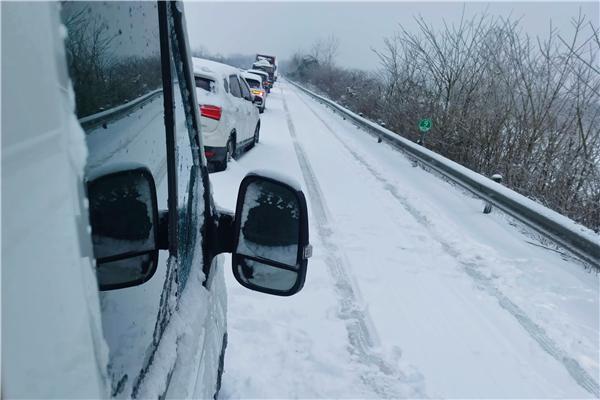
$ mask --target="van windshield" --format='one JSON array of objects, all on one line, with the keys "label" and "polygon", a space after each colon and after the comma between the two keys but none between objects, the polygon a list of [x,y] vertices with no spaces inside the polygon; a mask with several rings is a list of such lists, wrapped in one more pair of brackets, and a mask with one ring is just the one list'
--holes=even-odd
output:
[{"label": "van windshield", "polygon": [[260,85],[261,86],[259,81],[251,78],[246,78],[246,80],[248,84],[251,88],[260,89]]}]

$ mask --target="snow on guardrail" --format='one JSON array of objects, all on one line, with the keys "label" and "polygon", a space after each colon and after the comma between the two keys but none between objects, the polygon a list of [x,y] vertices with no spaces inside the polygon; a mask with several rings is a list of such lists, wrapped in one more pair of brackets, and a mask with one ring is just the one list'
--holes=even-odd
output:
[{"label": "snow on guardrail", "polygon": [[502,210],[513,217],[564,247],[596,268],[600,270],[600,237],[591,230],[562,215],[484,176],[419,145],[341,106],[333,101],[315,93],[288,79],[294,86],[316,99],[337,110],[371,133],[376,135],[388,143],[417,159],[428,167]]},{"label": "snow on guardrail", "polygon": [[79,119],[79,122],[86,130],[114,119],[132,110],[136,107],[141,106],[147,102],[150,101],[160,94],[162,94],[163,88],[157,89],[139,97],[131,101],[98,113],[87,116]]}]

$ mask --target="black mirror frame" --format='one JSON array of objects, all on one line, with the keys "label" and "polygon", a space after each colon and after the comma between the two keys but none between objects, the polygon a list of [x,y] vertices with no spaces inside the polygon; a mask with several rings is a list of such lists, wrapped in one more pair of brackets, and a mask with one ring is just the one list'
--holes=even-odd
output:
[{"label": "black mirror frame", "polygon": [[[151,253],[152,267],[145,276],[137,280],[123,283],[113,284],[107,284],[103,285],[98,282],[99,291],[106,291],[126,288],[140,285],[146,282],[152,278],[156,271],[158,266],[158,259],[160,244],[160,224],[158,208],[157,195],[155,182],[151,173],[147,167],[141,166],[136,167],[125,169],[95,176],[87,181],[88,199],[89,197],[89,188],[99,179],[103,179],[114,176],[125,175],[135,173],[141,173],[148,181],[152,199],[153,215],[153,221],[156,221],[156,225],[153,228],[155,239],[156,249],[151,251],[108,257],[101,259],[97,259],[94,254],[95,266],[97,270],[99,263],[121,260]],[[91,227],[91,218],[90,220],[90,229]]]},{"label": "black mirror frame", "polygon": [[[304,286],[307,271],[308,259],[312,254],[312,248],[309,243],[309,232],[307,203],[303,192],[279,180],[254,173],[249,173],[242,181],[239,188],[235,214],[234,227],[234,237],[232,253],[232,271],[235,278],[240,284],[248,289],[273,295],[284,296],[290,296],[299,292]],[[297,259],[299,262],[297,273],[298,277],[294,286],[287,291],[276,290],[250,284],[242,280],[236,271],[236,267],[239,258],[244,256],[236,253],[241,231],[241,216],[246,192],[249,185],[257,181],[267,181],[279,185],[284,186],[297,196],[300,214],[299,229],[299,239]],[[262,263],[275,267],[282,264],[275,261],[265,260],[261,260]]]}]

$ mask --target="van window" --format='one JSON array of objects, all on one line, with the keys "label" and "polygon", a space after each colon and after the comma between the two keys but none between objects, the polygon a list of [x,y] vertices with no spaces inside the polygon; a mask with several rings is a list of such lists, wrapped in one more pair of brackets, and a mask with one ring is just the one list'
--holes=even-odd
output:
[{"label": "van window", "polygon": [[198,88],[204,89],[205,91],[215,93],[216,91],[215,85],[215,81],[211,79],[205,77],[195,76],[195,86]]},{"label": "van window", "polygon": [[73,83],[76,96],[76,111],[78,118],[88,117],[97,113],[114,111],[115,107],[140,101],[144,96],[162,88],[162,83],[158,33],[158,18],[148,22],[148,29],[137,29],[138,23],[129,23],[134,19],[133,15],[142,15],[142,11],[148,8],[157,8],[156,4],[110,2],[95,4],[91,2],[64,2],[62,8],[62,20],[68,31],[66,42],[66,49],[70,76]]},{"label": "van window", "polygon": [[[148,166],[159,186],[166,174],[164,166],[166,155],[161,63],[157,3],[141,2],[63,2],[60,14],[68,32],[65,44],[69,71],[75,93],[76,112],[80,123],[85,130],[88,155],[87,171],[115,163],[136,162]],[[164,199],[159,198],[159,206],[166,206],[166,192]]]},{"label": "van window", "polygon": [[[130,163],[141,164],[149,169],[155,181],[159,210],[166,210],[168,201],[167,154],[158,9],[157,3],[145,2],[62,2],[61,19],[68,32],[65,42],[69,73],[74,87],[76,110],[79,121],[85,132],[88,155],[85,176],[97,170]],[[102,326],[109,351],[110,378],[114,391],[113,396],[130,397],[136,378],[144,366],[148,350],[152,348],[163,287],[160,277],[165,277],[168,251],[160,250],[156,275],[146,285],[117,291],[100,293]],[[126,276],[128,271],[104,270],[100,268],[97,272],[99,279],[121,273]],[[127,341],[122,337],[135,337],[135,343]]]},{"label": "van window", "polygon": [[229,93],[230,89],[229,91],[229,84],[227,79],[225,77],[223,80],[224,88],[226,93]]},{"label": "van window", "polygon": [[234,97],[241,98],[242,96],[241,88],[240,87],[237,76],[235,75],[230,75],[229,78],[229,84],[231,93]]},{"label": "van window", "polygon": [[247,100],[252,100],[252,98],[249,87],[244,78],[240,79],[240,84],[242,91],[243,98]]}]

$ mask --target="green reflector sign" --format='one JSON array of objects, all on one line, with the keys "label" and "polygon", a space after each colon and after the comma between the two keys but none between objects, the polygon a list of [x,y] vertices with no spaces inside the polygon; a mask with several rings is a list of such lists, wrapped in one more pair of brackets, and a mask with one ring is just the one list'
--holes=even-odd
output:
[{"label": "green reflector sign", "polygon": [[427,118],[426,118],[419,120],[419,130],[424,133],[427,132],[431,129],[432,125],[432,123],[431,119]]}]

